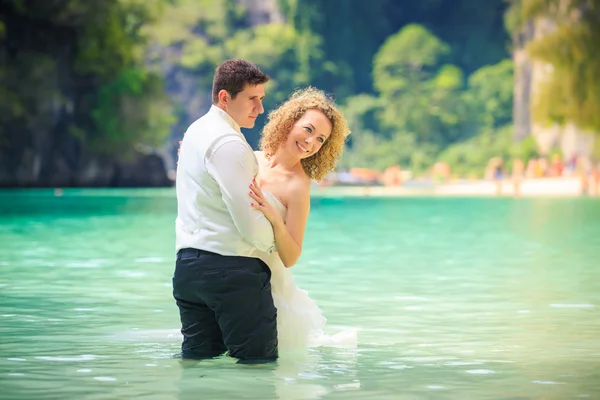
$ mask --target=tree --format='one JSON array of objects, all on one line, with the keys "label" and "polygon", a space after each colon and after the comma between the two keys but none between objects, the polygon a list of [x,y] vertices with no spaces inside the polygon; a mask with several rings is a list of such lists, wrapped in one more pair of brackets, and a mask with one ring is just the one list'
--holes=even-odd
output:
[{"label": "tree", "polygon": [[490,128],[496,128],[507,124],[512,121],[513,103],[513,72],[514,68],[512,60],[506,59],[494,65],[482,67],[471,75],[468,80],[468,88],[465,95],[473,116],[477,121],[478,125]]},{"label": "tree", "polygon": [[393,132],[414,135],[418,143],[426,143],[439,147],[463,137],[464,131],[461,126],[466,109],[461,100],[461,92],[464,82],[462,71],[456,66],[443,63],[449,51],[449,47],[421,25],[409,25],[387,39],[375,56],[373,69],[374,85],[386,104],[381,115],[383,125]]}]

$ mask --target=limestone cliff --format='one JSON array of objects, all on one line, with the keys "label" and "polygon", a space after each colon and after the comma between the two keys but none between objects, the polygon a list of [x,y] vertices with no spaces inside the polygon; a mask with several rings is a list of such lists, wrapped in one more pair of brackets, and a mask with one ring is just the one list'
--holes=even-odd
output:
[{"label": "limestone cliff", "polygon": [[559,149],[565,159],[575,156],[588,158],[592,155],[596,136],[593,132],[588,132],[569,122],[561,125],[555,123],[550,125],[537,122],[533,119],[532,108],[539,93],[539,87],[553,72],[553,65],[532,59],[527,53],[526,48],[529,43],[539,40],[556,29],[556,25],[550,18],[538,18],[533,21],[527,21],[513,36],[513,57],[515,65],[514,110],[515,135],[517,140],[521,140],[529,135],[533,135],[537,142],[541,153],[545,156],[555,149]]}]

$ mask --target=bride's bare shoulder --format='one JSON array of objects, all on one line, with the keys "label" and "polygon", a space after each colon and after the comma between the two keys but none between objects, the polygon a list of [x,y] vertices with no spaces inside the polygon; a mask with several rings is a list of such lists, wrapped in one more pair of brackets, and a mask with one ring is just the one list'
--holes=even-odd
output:
[{"label": "bride's bare shoulder", "polygon": [[289,189],[292,194],[298,196],[305,196],[310,195],[310,180],[306,174],[302,170],[302,173],[294,174],[292,178],[289,183]]}]

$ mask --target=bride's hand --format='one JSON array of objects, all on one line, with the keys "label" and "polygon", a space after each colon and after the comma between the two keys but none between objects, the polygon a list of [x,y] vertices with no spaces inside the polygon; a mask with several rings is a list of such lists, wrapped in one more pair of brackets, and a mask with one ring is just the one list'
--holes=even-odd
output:
[{"label": "bride's hand", "polygon": [[251,203],[252,207],[262,212],[270,223],[275,227],[278,223],[283,223],[283,220],[280,214],[272,206],[266,199],[260,188],[257,185],[254,179],[250,185],[250,190],[249,195],[255,201]]}]

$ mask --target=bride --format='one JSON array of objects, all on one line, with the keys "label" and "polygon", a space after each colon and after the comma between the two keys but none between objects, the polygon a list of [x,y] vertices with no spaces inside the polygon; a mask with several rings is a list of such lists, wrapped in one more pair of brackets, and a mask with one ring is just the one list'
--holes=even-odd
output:
[{"label": "bride", "polygon": [[256,152],[259,165],[259,182],[254,181],[250,186],[251,206],[262,212],[272,225],[278,252],[272,254],[262,253],[261,258],[272,271],[271,284],[273,299],[278,312],[277,321],[279,348],[280,352],[306,349],[311,346],[344,346],[356,344],[356,330],[344,331],[332,336],[326,335],[323,330],[327,321],[320,309],[307,293],[295,284],[290,268],[295,265],[301,254],[304,234],[310,208],[310,180],[321,181],[334,167],[342,152],[345,140],[350,133],[345,120],[333,101],[322,91],[309,87],[296,92],[278,108],[269,114],[268,121],[263,131],[260,146],[262,151]]}]

